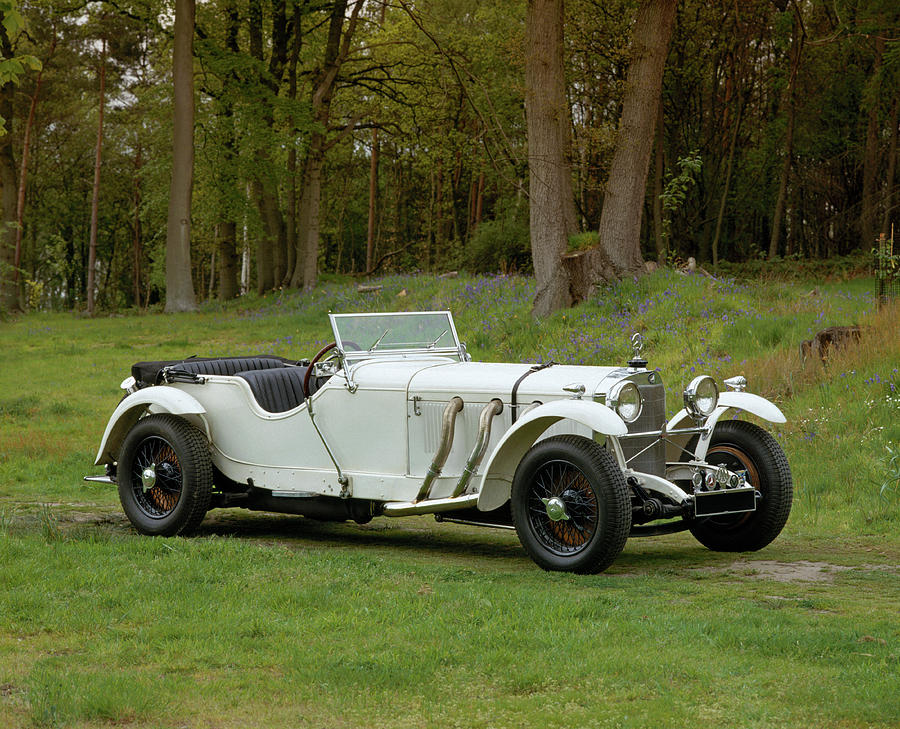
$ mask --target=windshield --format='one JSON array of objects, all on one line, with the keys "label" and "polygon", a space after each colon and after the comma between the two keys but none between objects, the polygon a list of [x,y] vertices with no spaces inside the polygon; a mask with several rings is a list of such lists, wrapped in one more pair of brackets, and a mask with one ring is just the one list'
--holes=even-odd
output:
[{"label": "windshield", "polygon": [[332,314],[330,317],[337,345],[350,360],[389,354],[426,354],[460,355],[460,346],[451,314],[446,312],[413,312],[362,314]]}]

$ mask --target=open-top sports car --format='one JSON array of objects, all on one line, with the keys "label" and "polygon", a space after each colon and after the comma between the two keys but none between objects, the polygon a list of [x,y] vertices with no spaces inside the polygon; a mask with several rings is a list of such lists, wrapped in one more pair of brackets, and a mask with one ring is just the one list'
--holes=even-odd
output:
[{"label": "open-top sports car", "polygon": [[376,517],[434,514],[439,521],[514,528],[525,550],[542,568],[587,573],[603,571],[618,557],[628,537],[689,530],[701,543],[714,550],[758,550],[772,541],[786,524],[792,500],[792,479],[786,457],[775,439],[763,429],[734,415],[741,410],[774,424],[786,420],[776,405],[746,391],[743,376],[724,381],[729,390],[721,393],[712,377],[699,376],[684,389],[683,408],[666,420],[664,381],[641,356],[640,335],[634,336],[632,360],[620,367],[474,363],[460,341],[450,312],[330,314],[334,340],[307,361],[263,356],[136,363],[122,386],[126,393],[108,422],[96,459],[107,475],[87,478],[117,484],[124,512],[139,532],[151,535],[184,535],[196,529],[210,508],[233,507],[296,514],[315,519],[366,522]]}]

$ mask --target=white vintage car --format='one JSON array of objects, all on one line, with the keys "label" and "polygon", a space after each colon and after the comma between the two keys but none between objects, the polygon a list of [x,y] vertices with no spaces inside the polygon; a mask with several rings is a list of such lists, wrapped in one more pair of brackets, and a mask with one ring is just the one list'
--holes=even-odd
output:
[{"label": "white vintage car", "polygon": [[772,423],[785,422],[782,412],[769,401],[745,391],[744,377],[724,381],[730,390],[721,393],[712,377],[699,376],[684,389],[684,407],[667,421],[663,379],[641,358],[639,336],[635,335],[633,359],[621,367],[478,363],[468,357],[449,312],[330,314],[334,340],[310,360],[292,361],[277,357],[237,357],[137,363],[121,386],[127,392],[108,422],[96,460],[108,473],[88,479],[117,484],[124,511],[138,532],[151,535],[183,535],[195,530],[211,507],[239,507],[337,521],[434,514],[437,520],[515,529],[526,552],[544,569],[591,573],[602,571],[616,559],[629,536],[654,535],[689,529],[700,542],[714,550],[758,550],[772,541],[786,524],[792,500],[792,480],[786,457],[774,438],[759,426],[735,417],[740,410]]}]

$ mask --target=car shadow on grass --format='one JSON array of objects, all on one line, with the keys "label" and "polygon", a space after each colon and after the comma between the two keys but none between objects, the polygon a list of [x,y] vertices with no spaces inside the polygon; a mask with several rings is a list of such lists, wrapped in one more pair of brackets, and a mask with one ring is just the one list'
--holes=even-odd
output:
[{"label": "car shadow on grass", "polygon": [[[401,519],[376,518],[365,526],[348,522],[325,522],[298,516],[249,512],[234,509],[218,511],[208,516],[198,531],[198,536],[223,536],[285,545],[295,548],[347,548],[376,551],[385,555],[463,561],[470,567],[474,558],[495,565],[501,561],[510,569],[535,569],[534,565],[521,546],[514,531],[448,523],[438,523],[430,516],[409,517]],[[668,572],[702,568],[713,568],[733,562],[734,555],[711,552],[698,544],[687,534],[676,534],[659,537],[632,538],[616,561],[604,574],[611,576],[634,576],[660,571]]]}]

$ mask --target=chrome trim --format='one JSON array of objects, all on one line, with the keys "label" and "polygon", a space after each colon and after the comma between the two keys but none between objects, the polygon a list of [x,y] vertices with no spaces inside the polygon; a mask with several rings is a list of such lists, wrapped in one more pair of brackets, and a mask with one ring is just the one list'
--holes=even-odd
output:
[{"label": "chrome trim", "polygon": [[635,471],[632,469],[625,469],[623,472],[626,478],[632,477],[636,479],[640,485],[654,492],[662,494],[673,500],[677,504],[682,504],[692,501],[692,496],[667,479],[650,474]]},{"label": "chrome trim", "polygon": [[383,515],[391,517],[435,513],[473,507],[477,505],[479,494],[468,494],[457,498],[449,498],[433,499],[420,502],[400,502],[386,503],[383,507]]},{"label": "chrome trim", "polygon": [[[696,421],[702,421],[711,415],[715,410],[718,405],[719,395],[719,391],[714,379],[707,375],[701,375],[694,378],[684,390],[683,397],[685,408],[690,416]],[[697,391],[700,385],[708,381],[711,382],[715,390],[715,400],[712,407],[706,412],[702,411],[697,404]]]},{"label": "chrome trim", "polygon": [[728,389],[737,392],[742,392],[746,390],[747,386],[747,382],[746,377],[739,375],[725,379],[724,383]]},{"label": "chrome trim", "polygon": [[684,434],[701,434],[707,432],[709,429],[703,426],[695,426],[697,427],[684,428],[662,431],[663,430],[628,433],[624,435],[616,436],[622,439],[641,437],[657,436],[661,437],[666,436]]},{"label": "chrome trim", "polygon": [[464,408],[464,402],[460,396],[454,396],[445,406],[442,416],[442,428],[438,448],[424,480],[414,500],[417,503],[428,498],[434,481],[440,474],[445,464],[451,450],[455,431],[455,421],[458,414]]},{"label": "chrome trim", "polygon": [[[623,421],[630,424],[639,419],[643,409],[643,397],[637,384],[629,380],[621,380],[612,386],[606,396],[606,405],[615,411]],[[623,390],[630,386],[634,388],[638,394],[639,405],[636,414],[631,419],[626,419],[619,410],[620,397]]]},{"label": "chrome trim", "polygon": [[484,457],[490,439],[492,419],[503,411],[502,401],[495,398],[484,407],[479,418],[479,427],[475,444],[460,478],[451,496],[457,497],[464,493],[472,476],[477,469]]},{"label": "chrome trim", "polygon": [[101,476],[86,476],[82,479],[87,482],[104,483],[102,484],[116,485],[117,482],[107,475]]}]

